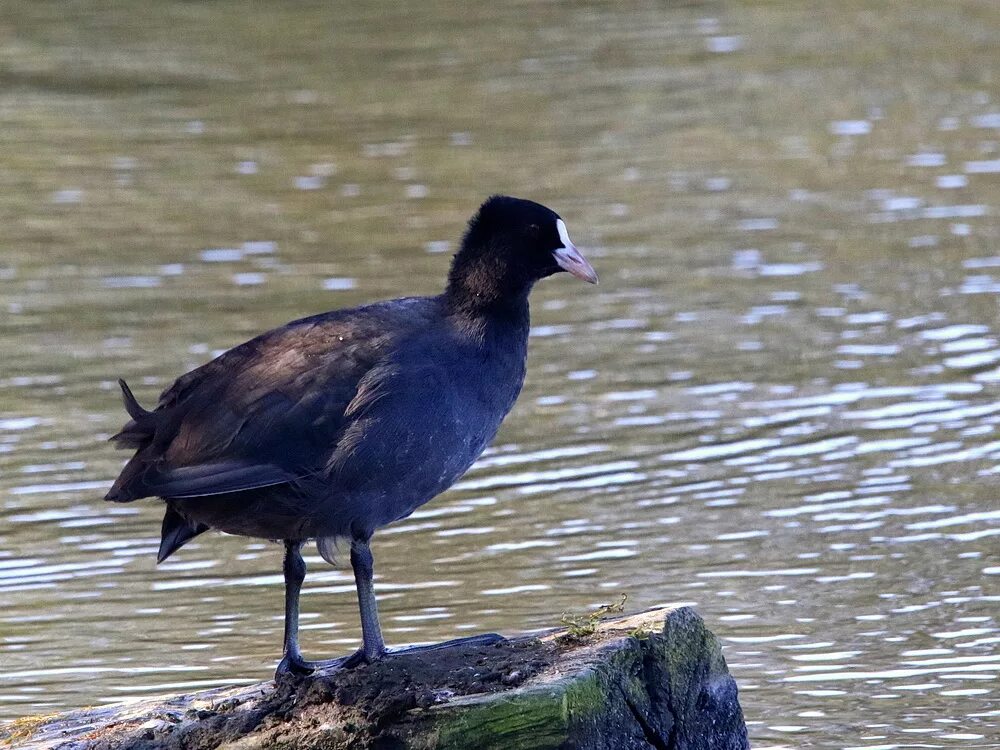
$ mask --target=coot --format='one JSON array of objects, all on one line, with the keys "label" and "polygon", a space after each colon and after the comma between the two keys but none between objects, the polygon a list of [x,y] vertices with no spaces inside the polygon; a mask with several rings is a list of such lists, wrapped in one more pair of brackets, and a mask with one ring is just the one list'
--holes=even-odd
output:
[{"label": "coot", "polygon": [[277,673],[306,674],[322,663],[304,661],[297,642],[299,594],[306,570],[300,549],[307,540],[316,540],[319,553],[331,563],[337,539],[348,540],[359,601],[364,646],[342,665],[375,661],[387,653],[379,626],[369,543],[375,529],[405,517],[454,483],[485,450],[523,385],[529,324],[528,294],[536,281],[562,270],[593,284],[598,275],[570,241],[563,219],[537,202],[496,195],[485,202],[471,220],[450,269],[445,291],[438,296],[404,298],[311,316],[261,334],[181,377],[163,392],[154,411],[142,408],[124,381],[119,380],[130,421],[111,439],[119,446],[136,450],[105,497],[118,503],[154,496],[166,501],[158,563],[205,530],[284,541],[285,613],[284,654]]}]

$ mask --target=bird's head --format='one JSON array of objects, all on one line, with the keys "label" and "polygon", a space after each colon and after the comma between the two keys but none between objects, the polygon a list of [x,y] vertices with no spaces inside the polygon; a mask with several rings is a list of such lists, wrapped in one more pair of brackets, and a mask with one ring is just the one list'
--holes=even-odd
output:
[{"label": "bird's head", "polygon": [[536,281],[564,270],[587,283],[597,284],[597,273],[570,240],[565,223],[559,215],[543,205],[527,200],[497,195],[485,201],[470,222],[460,248],[454,259],[449,277],[449,293],[486,302],[493,300],[519,299],[528,293]]}]

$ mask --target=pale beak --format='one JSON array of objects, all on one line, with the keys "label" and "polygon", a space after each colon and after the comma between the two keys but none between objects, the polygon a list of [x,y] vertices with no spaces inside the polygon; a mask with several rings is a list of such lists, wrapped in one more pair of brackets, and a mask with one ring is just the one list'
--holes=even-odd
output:
[{"label": "pale beak", "polygon": [[557,265],[577,278],[592,284],[597,284],[599,280],[596,272],[591,265],[573,245],[569,244],[568,246],[557,248],[553,253]]},{"label": "pale beak", "polygon": [[598,284],[598,276],[593,268],[577,249],[570,239],[564,222],[560,217],[556,222],[557,230],[563,246],[553,250],[553,256],[558,266],[575,277],[592,284]]}]

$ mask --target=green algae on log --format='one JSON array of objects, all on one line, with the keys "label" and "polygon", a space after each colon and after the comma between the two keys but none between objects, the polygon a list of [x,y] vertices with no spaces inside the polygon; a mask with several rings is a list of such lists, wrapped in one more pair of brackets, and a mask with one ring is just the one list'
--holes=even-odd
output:
[{"label": "green algae on log", "polygon": [[718,642],[692,608],[660,609],[604,622],[586,639],[560,638],[564,631],[513,639],[489,646],[456,646],[423,654],[401,655],[347,672],[320,673],[301,681],[271,682],[64,713],[0,726],[0,745],[46,750],[338,750],[357,747],[384,750],[552,750],[743,750],[749,746],[735,683],[728,671]]}]

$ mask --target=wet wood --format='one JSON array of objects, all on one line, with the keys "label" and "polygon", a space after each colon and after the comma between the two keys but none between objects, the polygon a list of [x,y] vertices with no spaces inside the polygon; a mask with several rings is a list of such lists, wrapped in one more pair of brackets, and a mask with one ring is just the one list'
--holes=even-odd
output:
[{"label": "wet wood", "polygon": [[692,608],[662,609],[603,622],[591,633],[586,626],[479,647],[457,646],[428,653],[396,656],[352,671],[317,674],[307,679],[207,691],[17,721],[0,728],[0,739],[11,746],[49,750],[247,750],[289,748],[304,750],[352,748],[441,750],[574,748],[578,750],[742,750],[749,747],[735,682],[729,674],[717,640]]}]

